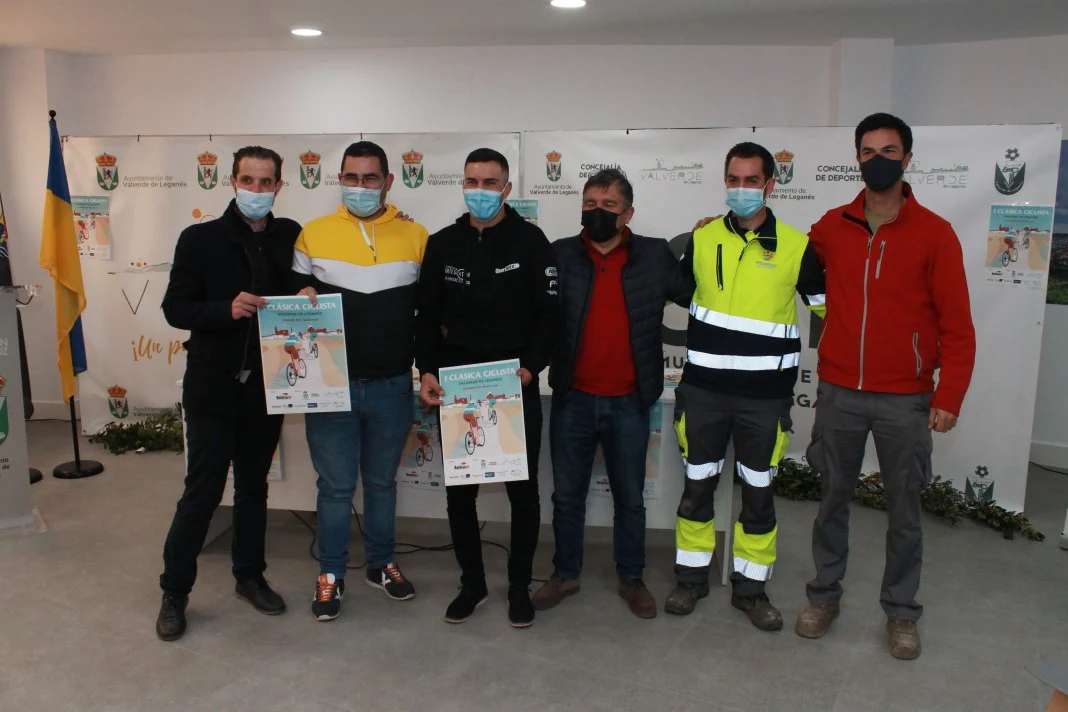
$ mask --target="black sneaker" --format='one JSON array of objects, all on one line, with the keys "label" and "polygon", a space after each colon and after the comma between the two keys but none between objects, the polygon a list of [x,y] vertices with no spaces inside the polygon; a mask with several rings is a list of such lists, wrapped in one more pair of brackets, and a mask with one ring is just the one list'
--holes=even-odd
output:
[{"label": "black sneaker", "polygon": [[535,616],[535,609],[530,597],[529,591],[526,587],[510,589],[508,594],[509,604],[508,618],[512,627],[517,628],[526,628],[533,624]]},{"label": "black sneaker", "polygon": [[400,601],[409,600],[415,597],[415,588],[406,578],[395,563],[391,563],[380,569],[367,569],[366,583],[370,586],[384,591],[389,598]]},{"label": "black sneaker", "polygon": [[321,622],[333,620],[339,616],[344,590],[344,579],[338,581],[334,574],[323,574],[318,577],[315,595],[313,599],[312,611],[317,620]]},{"label": "black sneaker", "polygon": [[245,580],[237,583],[235,589],[236,594],[247,601],[258,611],[266,615],[279,615],[285,612],[286,606],[281,596],[271,589],[267,581],[262,577]]},{"label": "black sneaker", "polygon": [[445,621],[454,624],[462,623],[469,619],[477,608],[487,600],[488,594],[485,589],[479,590],[464,587],[448,607],[445,616]]},{"label": "black sneaker", "polygon": [[185,612],[188,602],[188,596],[164,593],[162,597],[162,603],[156,624],[156,634],[162,641],[173,641],[179,639],[185,633],[187,626]]}]

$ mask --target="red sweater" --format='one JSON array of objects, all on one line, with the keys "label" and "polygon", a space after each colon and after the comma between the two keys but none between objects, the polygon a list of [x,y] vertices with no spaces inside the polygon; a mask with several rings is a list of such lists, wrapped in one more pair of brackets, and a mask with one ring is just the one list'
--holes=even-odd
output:
[{"label": "red sweater", "polygon": [[886,223],[872,233],[864,215],[864,191],[851,204],[831,210],[812,227],[810,238],[826,268],[827,314],[819,346],[819,378],[838,386],[865,391],[908,394],[934,391],[934,371],[941,368],[932,406],[958,415],[972,376],[976,345],[961,245],[950,223],[918,204],[907,183],[904,187],[906,199],[896,218]]},{"label": "red sweater", "polygon": [[628,229],[622,243],[607,254],[601,254],[587,237],[583,236],[594,271],[593,287],[584,324],[572,387],[583,392],[604,396],[620,396],[632,393],[637,389],[636,370],[630,336],[630,323],[622,283],[622,270],[630,256]]}]

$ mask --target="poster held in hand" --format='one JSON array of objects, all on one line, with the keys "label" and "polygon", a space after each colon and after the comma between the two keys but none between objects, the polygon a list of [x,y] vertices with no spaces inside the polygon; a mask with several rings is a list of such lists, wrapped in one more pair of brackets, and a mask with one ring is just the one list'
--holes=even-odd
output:
[{"label": "poster held in hand", "polygon": [[342,304],[340,294],[318,295],[317,304],[313,305],[308,297],[268,297],[266,306],[260,308],[258,318],[267,408],[268,414],[332,412],[351,410]]},{"label": "poster held in hand", "polygon": [[440,423],[444,463],[445,486],[524,480],[529,478],[527,462],[521,380],[517,373],[520,365],[518,360],[502,361],[440,369],[439,381],[445,393],[440,411]]}]

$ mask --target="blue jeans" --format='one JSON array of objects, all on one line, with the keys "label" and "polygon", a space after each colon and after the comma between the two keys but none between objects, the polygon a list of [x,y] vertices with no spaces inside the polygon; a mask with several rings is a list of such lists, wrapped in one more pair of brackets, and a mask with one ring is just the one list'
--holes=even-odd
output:
[{"label": "blue jeans", "polygon": [[649,411],[641,406],[638,394],[615,397],[597,396],[572,389],[564,398],[553,398],[550,425],[550,446],[554,473],[553,524],[556,546],[554,565],[556,575],[564,579],[578,578],[582,570],[586,500],[590,487],[594,459],[598,443],[602,446],[614,504],[614,556],[620,581],[641,579],[645,564],[645,542],[646,512],[643,495],[649,437]]},{"label": "blue jeans", "polygon": [[306,432],[312,461],[318,475],[317,519],[320,572],[333,574],[343,580],[347,569],[352,518],[351,507],[359,473],[363,475],[365,553],[368,569],[380,568],[394,561],[396,493],[395,475],[413,419],[412,377],[407,372],[400,376],[376,379],[353,379],[350,384],[351,412],[306,414]]}]

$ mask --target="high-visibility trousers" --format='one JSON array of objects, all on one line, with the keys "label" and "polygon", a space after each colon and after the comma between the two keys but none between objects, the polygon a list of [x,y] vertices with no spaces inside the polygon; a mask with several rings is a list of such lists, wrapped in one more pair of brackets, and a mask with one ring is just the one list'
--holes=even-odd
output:
[{"label": "high-visibility trousers", "polygon": [[792,425],[790,417],[792,398],[759,398],[718,394],[683,382],[676,391],[675,428],[686,474],[684,493],[677,511],[676,530],[676,576],[680,583],[707,584],[715,541],[714,496],[724,466],[728,443],[733,439],[737,476],[742,488],[742,505],[734,536],[732,581],[736,592],[746,596],[762,593],[776,561],[776,538],[777,530],[772,483],[787,449]]}]

